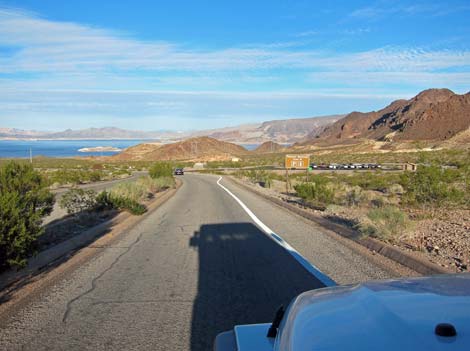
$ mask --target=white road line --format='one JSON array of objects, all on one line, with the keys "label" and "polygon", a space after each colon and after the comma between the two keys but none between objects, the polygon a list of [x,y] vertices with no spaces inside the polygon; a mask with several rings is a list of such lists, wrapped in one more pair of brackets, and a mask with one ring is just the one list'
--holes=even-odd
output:
[{"label": "white road line", "polygon": [[331,286],[335,286],[338,284],[330,278],[311,263],[281,237],[275,233],[256,216],[242,201],[227,188],[220,183],[222,176],[217,180],[217,184],[231,196],[244,210],[261,230],[266,234],[273,240],[280,245],[290,253],[303,267],[317,279],[323,283],[327,287]]}]

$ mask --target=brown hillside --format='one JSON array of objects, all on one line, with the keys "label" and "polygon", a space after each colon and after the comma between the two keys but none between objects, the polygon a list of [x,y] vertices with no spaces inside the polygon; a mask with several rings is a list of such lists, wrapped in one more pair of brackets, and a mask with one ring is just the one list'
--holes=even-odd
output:
[{"label": "brown hillside", "polygon": [[151,147],[149,149],[149,144],[140,144],[125,150],[121,153],[112,157],[121,160],[179,160],[196,160],[200,161],[223,160],[229,159],[235,156],[241,156],[249,152],[241,146],[234,144],[217,140],[209,137],[197,137],[174,143]]},{"label": "brown hillside", "polygon": [[254,150],[252,151],[255,153],[271,153],[280,151],[284,149],[285,148],[281,145],[271,141],[267,141],[260,145]]},{"label": "brown hillside", "polygon": [[325,144],[331,145],[336,144],[347,144],[354,141],[358,142],[363,139],[382,141],[405,141],[422,140],[443,141],[451,138],[470,127],[470,94],[458,95],[447,89],[431,89],[422,92],[410,100],[397,100],[382,110],[366,113],[354,112],[349,114],[329,127],[322,133],[315,138],[300,144],[302,145]]}]

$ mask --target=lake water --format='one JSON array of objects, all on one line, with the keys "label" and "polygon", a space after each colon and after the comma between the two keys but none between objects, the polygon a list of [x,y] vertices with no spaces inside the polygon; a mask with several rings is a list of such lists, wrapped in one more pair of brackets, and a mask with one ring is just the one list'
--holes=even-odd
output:
[{"label": "lake water", "polygon": [[[116,154],[118,152],[80,152],[77,150],[84,148],[89,148],[102,146],[115,147],[120,149],[124,149],[128,147],[142,143],[151,142],[150,140],[0,140],[0,158],[29,158],[30,148],[32,151],[33,156],[62,157],[87,156],[108,156]],[[242,146],[249,150],[257,148],[260,144],[242,144]]]},{"label": "lake water", "polygon": [[0,158],[28,158],[31,148],[33,156],[63,157],[86,156],[108,156],[118,153],[116,152],[79,152],[78,150],[82,148],[87,148],[103,146],[112,147],[123,149],[144,142],[151,142],[147,140],[63,140],[0,140]]},{"label": "lake water", "polygon": [[240,145],[248,150],[250,150],[250,151],[255,149],[259,146],[261,145],[259,144],[240,144]]}]

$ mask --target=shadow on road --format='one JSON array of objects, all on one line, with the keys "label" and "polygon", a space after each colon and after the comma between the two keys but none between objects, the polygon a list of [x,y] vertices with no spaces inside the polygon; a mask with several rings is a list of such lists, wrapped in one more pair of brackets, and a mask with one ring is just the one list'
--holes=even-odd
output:
[{"label": "shadow on road", "polygon": [[226,223],[202,225],[190,240],[190,245],[198,250],[199,260],[198,294],[194,303],[191,328],[191,351],[211,350],[213,341],[217,333],[231,329],[238,324],[265,323],[271,321],[277,308],[282,304],[286,305],[298,294],[307,290],[323,287],[323,284],[311,275],[280,246],[251,223]]}]

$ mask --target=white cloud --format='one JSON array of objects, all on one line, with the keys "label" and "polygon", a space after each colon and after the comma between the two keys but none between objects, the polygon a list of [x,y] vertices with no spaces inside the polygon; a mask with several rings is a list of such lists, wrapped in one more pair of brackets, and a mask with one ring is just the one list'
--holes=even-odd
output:
[{"label": "white cloud", "polygon": [[451,5],[447,3],[428,3],[418,2],[411,4],[407,4],[394,1],[381,1],[372,5],[360,8],[353,11],[348,15],[351,18],[366,20],[377,20],[389,16],[400,16],[405,17],[409,16],[424,15],[436,17],[437,16],[443,16],[457,12],[470,11],[470,5],[466,4],[453,4]]},{"label": "white cloud", "polygon": [[[470,60],[470,51],[431,51],[394,47],[347,54],[310,50],[297,50],[277,44],[254,47],[238,47],[204,51],[185,48],[172,43],[139,41],[121,33],[72,23],[54,22],[26,13],[10,10],[0,10],[0,46],[16,48],[12,52],[0,55],[0,72],[11,74],[25,72],[50,72],[56,74],[65,73],[72,78],[81,77],[91,73],[112,71],[114,75],[126,75],[149,71],[154,72],[183,71],[198,72],[251,71],[283,68],[305,70],[341,70],[345,71],[396,70],[412,70],[423,71],[467,64]],[[361,28],[361,33],[368,30]]]},{"label": "white cloud", "polygon": [[298,37],[308,37],[315,36],[319,34],[319,32],[315,30],[310,30],[302,32],[301,32],[295,35]]},{"label": "white cloud", "polygon": [[[437,50],[401,47],[387,47],[364,51],[343,53],[310,49],[298,42],[263,44],[201,50],[162,41],[141,41],[127,34],[80,24],[50,21],[34,14],[17,10],[0,8],[0,53],[0,118],[17,118],[49,115],[82,118],[99,114],[103,116],[164,116],[185,120],[193,118],[212,120],[232,111],[240,118],[248,120],[254,115],[265,118],[346,112],[351,109],[378,107],[384,102],[413,95],[418,89],[435,86],[460,87],[469,81],[470,50]],[[368,30],[363,28],[348,34],[359,34]],[[299,34],[306,37],[316,33],[310,31]],[[356,105],[361,101],[368,101],[363,105]]]}]

